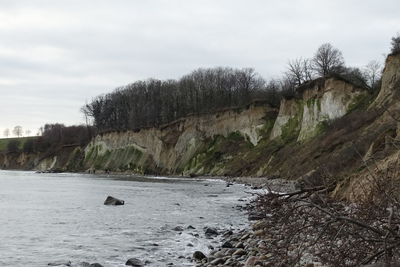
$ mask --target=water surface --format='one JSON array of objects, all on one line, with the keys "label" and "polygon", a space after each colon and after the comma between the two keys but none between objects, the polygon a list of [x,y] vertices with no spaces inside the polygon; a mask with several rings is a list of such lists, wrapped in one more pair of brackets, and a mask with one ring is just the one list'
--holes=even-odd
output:
[{"label": "water surface", "polygon": [[[46,266],[50,262],[71,260],[74,264],[84,261],[102,263],[105,267],[123,266],[128,258],[134,257],[152,262],[145,266],[165,266],[169,263],[179,266],[195,266],[189,261],[178,256],[188,257],[196,250],[207,252],[208,245],[216,246],[216,240],[205,239],[203,227],[212,226],[223,229],[237,228],[246,224],[246,219],[242,212],[237,209],[238,199],[247,197],[242,185],[227,186],[221,181],[182,179],[174,179],[159,177],[113,177],[79,174],[38,174],[31,172],[0,171],[0,266]],[[108,194],[125,200],[125,206],[104,206],[103,203]],[[181,232],[172,230],[177,226],[182,226],[185,230]],[[197,229],[186,229],[190,224]]]}]

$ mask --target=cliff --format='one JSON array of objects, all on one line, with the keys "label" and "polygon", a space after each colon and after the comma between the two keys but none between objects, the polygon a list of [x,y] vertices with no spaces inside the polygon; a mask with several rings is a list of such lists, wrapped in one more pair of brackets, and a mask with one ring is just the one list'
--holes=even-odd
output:
[{"label": "cliff", "polygon": [[36,169],[40,170],[55,169],[67,171],[85,171],[167,174],[277,177],[289,179],[298,179],[299,183],[320,184],[334,181],[337,185],[335,192],[336,196],[351,199],[367,184],[372,172],[394,168],[398,155],[398,141],[400,114],[399,94],[400,88],[400,55],[388,57],[382,79],[382,88],[377,96],[342,79],[334,78],[321,78],[303,85],[298,90],[296,97],[282,100],[279,110],[274,109],[261,102],[239,109],[222,110],[215,113],[187,117],[159,128],[143,129],[139,131],[113,132],[98,135],[85,147],[64,147],[52,155],[0,154],[0,163],[3,168],[20,169]]},{"label": "cliff", "polygon": [[325,79],[321,78],[305,84],[298,89],[300,93],[300,97],[289,99],[283,99],[280,106],[279,114],[275,122],[270,138],[274,139],[279,137],[285,140],[293,138],[300,142],[313,137],[322,131],[326,124],[335,119],[342,117],[355,107],[362,98],[367,96],[366,90],[357,87],[345,81],[333,78]]},{"label": "cliff", "polygon": [[370,97],[366,90],[357,87],[345,81],[334,78],[326,78],[313,81],[299,88],[299,96],[295,98],[282,100],[279,112],[265,105],[254,105],[242,110],[228,110],[206,115],[189,117],[161,128],[144,129],[137,132],[109,133],[98,136],[86,147],[84,165],[86,169],[95,169],[99,171],[112,171],[146,173],[244,176],[282,176],[295,179],[296,175],[292,170],[297,170],[298,177],[310,171],[308,167],[297,163],[302,168],[296,168],[287,164],[292,161],[286,157],[301,158],[305,148],[309,148],[310,140],[323,134],[331,122],[348,114],[360,104],[364,98]]},{"label": "cliff", "polygon": [[195,154],[205,147],[209,147],[211,142],[216,138],[228,138],[233,132],[241,136],[250,144],[256,146],[262,137],[262,133],[269,115],[272,120],[277,112],[273,109],[265,105],[257,106],[253,105],[241,110],[227,110],[205,115],[188,117],[160,128],[143,129],[137,132],[130,131],[121,133],[108,133],[97,136],[86,148],[84,165],[88,168],[93,168],[99,170],[106,170],[161,173],[182,173],[188,169],[188,165]]}]

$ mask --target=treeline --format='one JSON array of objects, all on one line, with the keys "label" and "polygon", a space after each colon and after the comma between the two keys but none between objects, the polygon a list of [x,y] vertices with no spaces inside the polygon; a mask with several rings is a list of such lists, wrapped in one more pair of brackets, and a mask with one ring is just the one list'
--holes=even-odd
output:
[{"label": "treeline", "polygon": [[[89,103],[81,108],[86,117],[92,119],[94,125],[99,132],[134,130],[150,127],[156,127],[190,115],[208,113],[227,108],[243,107],[258,99],[274,107],[278,107],[281,99],[301,96],[301,92],[298,88],[304,89],[309,82],[321,77],[325,78],[334,77],[345,80],[372,93],[377,93],[381,85],[382,66],[379,61],[373,60],[363,67],[357,68],[346,66],[342,52],[328,43],[321,45],[311,58],[300,58],[288,61],[286,70],[280,79],[265,80],[251,68],[241,69],[224,68],[220,67],[196,70],[178,80],[163,80],[152,79],[145,81],[140,81],[118,88],[111,93],[96,97]],[[400,53],[400,35],[392,38],[391,54]]]},{"label": "treeline", "polygon": [[66,126],[62,124],[46,124],[45,126],[40,128],[41,136],[36,137],[12,139],[8,142],[6,152],[11,153],[21,152],[32,153],[52,153],[65,146],[85,146],[96,133],[94,126]]},{"label": "treeline", "polygon": [[199,69],[177,80],[160,80],[152,79],[145,81],[139,81],[117,89],[113,92],[105,95],[98,96],[82,108],[83,114],[94,119],[94,124],[100,132],[111,131],[137,130],[148,127],[157,127],[183,117],[194,114],[200,114],[212,112],[226,108],[241,107],[249,104],[253,101],[261,99],[272,106],[279,107],[280,96],[276,84],[267,84],[263,78],[252,69],[236,69],[219,67],[207,69]]}]

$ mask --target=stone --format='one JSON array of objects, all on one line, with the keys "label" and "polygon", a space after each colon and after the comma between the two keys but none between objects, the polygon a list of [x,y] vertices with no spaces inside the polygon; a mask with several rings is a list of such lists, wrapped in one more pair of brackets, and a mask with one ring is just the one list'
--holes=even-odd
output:
[{"label": "stone", "polygon": [[238,242],[235,246],[235,248],[244,248],[245,247],[243,242]]},{"label": "stone", "polygon": [[180,231],[180,232],[184,231],[184,228],[181,226],[176,226],[176,227],[172,229],[175,231]]},{"label": "stone", "polygon": [[193,259],[195,259],[197,261],[203,261],[201,260],[208,258],[200,251],[195,251],[193,254]]},{"label": "stone", "polygon": [[124,200],[122,200],[115,198],[111,196],[108,196],[106,200],[104,201],[104,205],[124,205]]},{"label": "stone", "polygon": [[246,260],[245,267],[250,267],[255,266],[255,265],[258,260],[259,259],[253,256],[252,256],[250,257]]},{"label": "stone", "polygon": [[62,261],[58,261],[60,262],[56,262],[48,263],[48,266],[71,266],[71,261],[64,261],[66,262]]},{"label": "stone", "polygon": [[233,231],[231,230],[227,230],[229,231],[225,231],[223,235],[225,237],[233,235]]},{"label": "stone", "polygon": [[242,256],[247,254],[247,252],[243,249],[240,249],[236,250],[233,254],[233,256]]},{"label": "stone", "polygon": [[225,262],[226,261],[222,258],[216,258],[215,260],[211,261],[211,265],[213,265],[224,264]]},{"label": "stone", "polygon": [[93,263],[88,266],[90,267],[102,267],[104,266],[98,263]]},{"label": "stone", "polygon": [[233,248],[232,242],[231,244],[229,241],[227,241],[223,243],[221,247],[224,248]]},{"label": "stone", "polygon": [[253,230],[260,230],[267,227],[267,222],[264,221],[264,220],[260,220],[256,222],[252,225]]},{"label": "stone", "polygon": [[131,258],[124,264],[128,266],[140,267],[144,266],[144,263],[140,260],[136,258]]},{"label": "stone", "polygon": [[207,227],[205,230],[205,234],[210,236],[212,235],[216,236],[220,234],[219,233],[215,228]]},{"label": "stone", "polygon": [[261,214],[249,214],[248,219],[250,221],[257,221],[263,219],[264,217],[266,217]]},{"label": "stone", "polygon": [[263,230],[258,230],[254,232],[254,235],[258,237],[264,236],[265,235],[265,231]]}]

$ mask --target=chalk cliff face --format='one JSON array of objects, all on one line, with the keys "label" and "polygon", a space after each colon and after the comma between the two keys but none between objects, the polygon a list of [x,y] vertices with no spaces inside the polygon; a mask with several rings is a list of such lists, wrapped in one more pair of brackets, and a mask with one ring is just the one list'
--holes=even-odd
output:
[{"label": "chalk cliff face", "polygon": [[327,79],[319,79],[302,87],[309,86],[301,93],[301,97],[295,98],[288,100],[286,99],[282,100],[278,116],[273,128],[270,139],[281,138],[285,140],[292,138],[301,141],[311,138],[321,132],[325,126],[330,121],[341,117],[350,111],[362,97],[366,95],[366,91],[355,86],[347,82],[333,78]]},{"label": "chalk cliff face", "polygon": [[121,133],[116,132],[99,135],[85,148],[84,169],[89,169],[129,172],[175,174],[220,175],[267,175],[272,168],[276,173],[276,168],[272,162],[278,158],[273,153],[276,146],[280,147],[285,146],[292,147],[291,143],[300,143],[322,133],[330,122],[347,114],[368,92],[344,81],[333,78],[316,80],[300,88],[299,96],[295,98],[282,100],[278,116],[276,110],[264,105],[251,106],[245,109],[220,111],[214,114],[209,114],[185,118],[161,128],[143,129],[137,132],[130,131]]},{"label": "chalk cliff face", "polygon": [[395,96],[399,94],[400,90],[400,55],[389,55],[386,62],[382,77],[382,86],[380,91],[372,106],[371,107],[375,108],[376,107],[382,107],[387,106],[393,101]]},{"label": "chalk cliff face", "polygon": [[185,166],[205,143],[217,136],[227,137],[231,133],[238,133],[244,137],[250,144],[257,145],[262,136],[262,129],[265,123],[265,118],[269,112],[275,113],[273,109],[264,105],[259,105],[240,110],[231,110],[221,111],[214,114],[209,114],[189,117],[170,124],[160,129],[153,128],[147,129],[143,129],[137,132],[130,131],[121,133],[108,133],[97,136],[85,149],[85,167],[103,170],[135,171],[140,172],[152,172],[157,171],[165,173],[172,173],[184,170]]}]

